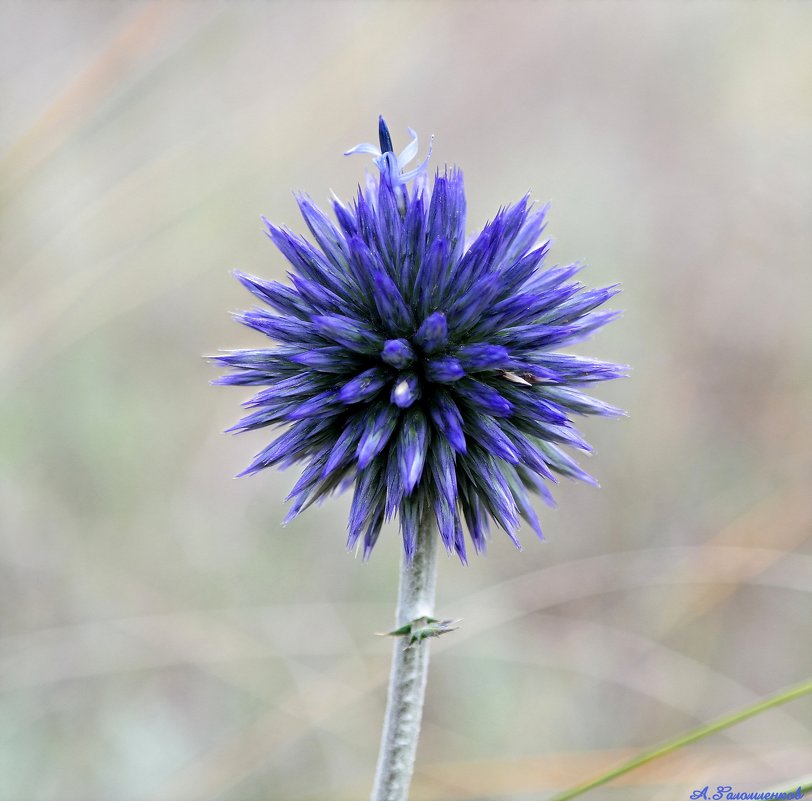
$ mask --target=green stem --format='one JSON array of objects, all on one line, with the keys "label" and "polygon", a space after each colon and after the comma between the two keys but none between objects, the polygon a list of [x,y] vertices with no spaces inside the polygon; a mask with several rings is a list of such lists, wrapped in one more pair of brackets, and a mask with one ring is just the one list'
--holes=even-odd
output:
[{"label": "green stem", "polygon": [[808,694],[812,692],[812,680],[794,687],[744,709],[707,724],[645,752],[596,778],[583,783],[552,798],[547,801],[568,801],[631,771],[718,731],[722,730],[762,712]]},{"label": "green stem", "polygon": [[[429,639],[424,639],[411,643],[407,637],[397,636],[395,640],[384,724],[373,791],[371,801],[407,801],[416,755],[429,663]],[[438,535],[433,513],[430,509],[425,516],[418,532],[414,557],[411,563],[402,554],[396,620],[396,630],[422,618],[432,618],[434,613],[438,544]]]}]

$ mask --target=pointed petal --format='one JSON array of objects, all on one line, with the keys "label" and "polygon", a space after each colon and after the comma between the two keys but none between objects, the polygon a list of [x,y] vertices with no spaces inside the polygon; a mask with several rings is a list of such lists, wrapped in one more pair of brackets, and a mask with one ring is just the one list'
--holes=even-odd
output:
[{"label": "pointed petal", "polygon": [[461,521],[458,514],[455,511],[454,516],[454,535],[453,539],[455,552],[463,565],[468,565],[466,550],[464,534]]},{"label": "pointed petal", "polygon": [[406,496],[411,495],[418,483],[423,472],[429,441],[429,433],[426,419],[422,412],[415,410],[410,410],[405,416],[400,429],[397,448],[400,473]]},{"label": "pointed petal", "polygon": [[458,407],[449,393],[438,389],[434,394],[432,404],[429,409],[430,416],[439,434],[447,440],[455,451],[462,454],[466,453],[466,442],[463,430],[463,419]]},{"label": "pointed petal", "polygon": [[266,281],[240,271],[235,270],[233,273],[240,283],[259,299],[268,304],[283,314],[293,315],[301,319],[309,319],[310,312],[302,298],[295,289],[283,285],[275,281]]},{"label": "pointed petal", "polygon": [[502,346],[483,343],[476,343],[459,348],[453,353],[467,372],[476,372],[497,369],[511,369],[511,358],[508,349]]},{"label": "pointed petal", "polygon": [[341,315],[318,315],[311,318],[312,328],[323,337],[336,342],[358,353],[372,355],[379,353],[385,340],[378,334],[353,318]]},{"label": "pointed petal", "polygon": [[382,526],[384,518],[383,509],[379,503],[364,535],[363,554],[363,560],[366,561],[370,558],[372,550],[379,536]]},{"label": "pointed petal", "polygon": [[319,372],[338,374],[351,374],[359,370],[362,363],[358,355],[339,345],[330,345],[310,349],[289,357],[291,361]]},{"label": "pointed petal", "polygon": [[401,172],[400,179],[400,183],[405,183],[413,179],[425,171],[432,154],[434,134],[430,138],[428,150],[427,154],[423,162],[412,170],[404,172]]},{"label": "pointed petal", "polygon": [[413,325],[411,313],[394,282],[387,274],[380,270],[376,270],[372,277],[372,289],[374,302],[383,325],[397,334],[402,334],[411,330]]},{"label": "pointed petal", "polygon": [[347,547],[352,549],[364,531],[365,527],[373,520],[379,508],[382,510],[385,503],[385,485],[381,459],[375,459],[366,469],[359,471],[356,479],[354,496],[351,505],[348,526],[348,538]]},{"label": "pointed petal", "polygon": [[529,494],[518,474],[514,469],[510,468],[505,471],[508,483],[521,517],[529,524],[539,538],[543,540],[544,536],[538,517],[532,505]]},{"label": "pointed petal", "polygon": [[448,342],[448,328],[445,315],[441,312],[437,311],[428,316],[423,322],[416,333],[414,338],[417,343],[425,353],[431,354],[445,347]]},{"label": "pointed petal", "polygon": [[363,415],[356,415],[344,428],[331,449],[323,468],[322,479],[339,469],[347,467],[354,460],[357,444],[363,430],[365,418]]},{"label": "pointed petal", "polygon": [[235,313],[232,317],[240,323],[256,330],[277,341],[301,345],[315,344],[317,341],[316,330],[311,323],[292,317],[274,315],[262,309],[256,309],[248,311]]},{"label": "pointed petal", "polygon": [[409,143],[401,152],[397,157],[398,167],[402,170],[416,157],[418,150],[418,138],[417,133],[411,128],[407,128],[408,131],[411,137],[411,141]]},{"label": "pointed petal", "polygon": [[377,367],[373,367],[359,374],[340,389],[336,398],[343,403],[350,404],[370,399],[376,395],[392,379],[384,369]]},{"label": "pointed petal", "polygon": [[405,554],[407,559],[411,562],[414,556],[418,532],[423,514],[423,508],[422,499],[415,495],[415,496],[404,498],[401,504],[400,511],[400,520],[401,532]]},{"label": "pointed petal", "polygon": [[444,291],[449,270],[450,248],[448,240],[441,235],[434,239],[429,239],[432,243],[427,252],[420,262],[412,293],[412,302],[421,316],[427,315],[432,306],[436,306]]},{"label": "pointed petal", "polygon": [[359,441],[356,452],[359,468],[363,469],[380,453],[387,444],[397,424],[399,415],[397,408],[389,404],[380,404],[376,410],[367,414],[367,424]]},{"label": "pointed petal", "polygon": [[428,360],[425,364],[425,372],[426,376],[429,380],[441,383],[449,383],[457,381],[465,376],[465,372],[458,359],[451,357],[441,357]]},{"label": "pointed petal", "polygon": [[478,413],[469,415],[464,426],[465,433],[492,454],[510,463],[515,464],[520,460],[520,455],[517,449],[495,419],[490,415]]},{"label": "pointed petal", "polygon": [[381,149],[370,143],[361,143],[344,152],[345,157],[346,156],[357,154],[369,154],[377,157],[381,156]]},{"label": "pointed petal", "polygon": [[499,417],[509,416],[513,410],[513,404],[489,384],[470,378],[464,378],[453,385],[455,395],[464,399],[474,412],[481,412]]},{"label": "pointed petal", "polygon": [[576,462],[557,446],[551,443],[538,440],[538,449],[544,454],[545,459],[552,468],[560,474],[576,480],[579,480],[594,486],[599,486],[597,481],[591,476],[579,467]]},{"label": "pointed petal", "polygon": [[397,369],[403,369],[411,365],[415,357],[414,351],[409,342],[405,339],[392,339],[386,341],[383,349],[381,353],[381,357],[384,361]]},{"label": "pointed petal", "polygon": [[580,392],[570,387],[548,386],[537,390],[539,394],[560,406],[567,408],[578,414],[587,415],[614,416],[627,416],[626,412],[618,408]]}]

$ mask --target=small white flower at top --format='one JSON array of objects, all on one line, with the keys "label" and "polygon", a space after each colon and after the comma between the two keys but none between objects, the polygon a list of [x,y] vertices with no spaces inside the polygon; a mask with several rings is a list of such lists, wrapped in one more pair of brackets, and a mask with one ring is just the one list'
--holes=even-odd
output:
[{"label": "small white flower at top", "polygon": [[433,135],[430,140],[428,154],[422,163],[413,169],[404,172],[404,168],[416,157],[418,150],[418,136],[412,128],[407,129],[412,138],[410,142],[397,157],[395,156],[389,130],[382,116],[379,116],[379,134],[380,148],[370,143],[362,143],[346,151],[344,155],[367,154],[374,156],[373,162],[392,187],[405,184],[425,171],[432,152]]}]

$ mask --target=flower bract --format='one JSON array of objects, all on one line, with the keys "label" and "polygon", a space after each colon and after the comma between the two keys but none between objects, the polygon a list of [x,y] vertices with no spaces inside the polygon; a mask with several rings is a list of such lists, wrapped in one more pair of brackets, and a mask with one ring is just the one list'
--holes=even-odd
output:
[{"label": "flower bract", "polygon": [[397,516],[406,555],[412,556],[422,519],[434,515],[444,545],[466,562],[466,536],[477,551],[484,551],[491,524],[501,527],[515,543],[522,518],[541,536],[541,527],[530,498],[532,492],[553,503],[548,485],[562,476],[594,483],[567,451],[590,449],[572,423],[575,415],[618,415],[621,411],[584,393],[585,386],[624,374],[618,365],[561,352],[613,319],[617,313],[598,309],[619,290],[614,286],[591,290],[573,280],[581,265],[546,266],[549,241],[541,241],[548,208],[535,209],[528,197],[500,210],[477,234],[466,241],[466,206],[462,172],[453,168],[438,172],[429,187],[425,164],[407,171],[418,150],[417,138],[397,157],[383,118],[379,127],[380,148],[363,144],[347,152],[372,154],[377,169],[350,204],[332,199],[332,219],[306,195],[296,197],[311,240],[265,221],[268,235],[292,268],[286,284],[237,272],[237,278],[263,305],[237,315],[238,320],[274,341],[271,347],[223,352],[214,359],[232,370],[216,382],[260,388],[245,404],[250,412],[230,430],[243,431],[279,425],[285,429],[256,456],[243,474],[300,463],[305,467],[288,498],[292,503],[286,521],[337,490],[354,487],[348,526],[348,547],[360,544],[368,557],[386,520]]}]

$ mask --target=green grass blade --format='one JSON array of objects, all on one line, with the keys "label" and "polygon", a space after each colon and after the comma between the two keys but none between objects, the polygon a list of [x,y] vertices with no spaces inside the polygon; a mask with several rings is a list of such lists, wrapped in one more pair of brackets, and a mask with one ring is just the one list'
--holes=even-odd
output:
[{"label": "green grass blade", "polygon": [[549,799],[547,801],[568,801],[650,762],[674,752],[681,748],[765,711],[783,704],[812,692],[812,679],[803,684],[794,686],[744,709],[721,718],[642,753],[613,769]]}]

